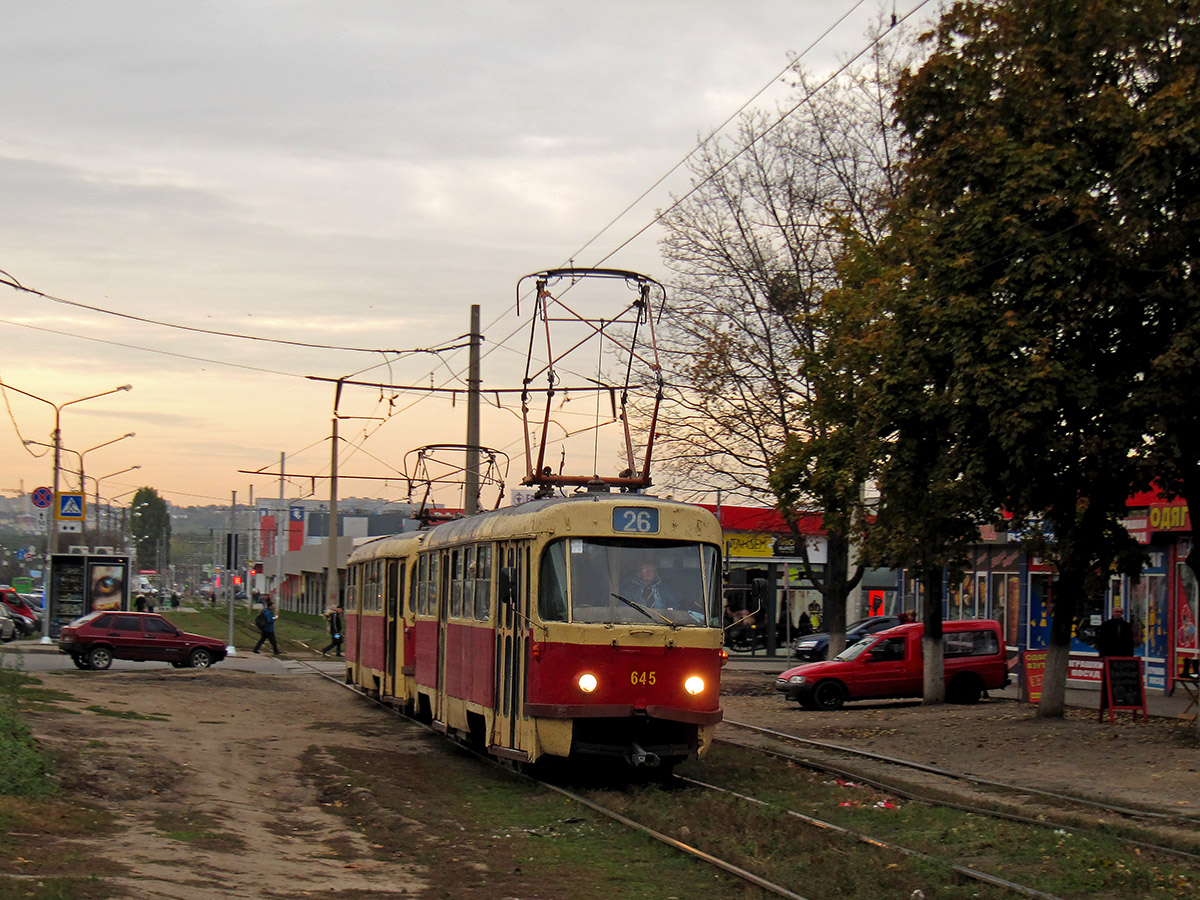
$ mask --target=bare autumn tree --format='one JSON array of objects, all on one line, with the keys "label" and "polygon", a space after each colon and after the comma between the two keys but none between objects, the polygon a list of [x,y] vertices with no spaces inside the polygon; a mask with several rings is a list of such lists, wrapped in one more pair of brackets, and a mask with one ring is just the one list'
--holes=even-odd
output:
[{"label": "bare autumn tree", "polygon": [[733,138],[708,144],[692,163],[693,190],[664,216],[663,253],[672,272],[671,299],[658,333],[668,392],[656,431],[658,466],[699,493],[723,491],[726,496],[777,505],[793,528],[804,509],[820,510],[828,540],[827,564],[821,572],[809,564],[804,540],[805,575],[821,595],[833,654],[844,646],[845,601],[862,573],[850,570],[851,544],[861,521],[861,488],[867,472],[862,456],[847,450],[847,434],[833,434],[819,411],[818,398],[846,386],[816,383],[805,368],[826,339],[821,312],[822,296],[837,284],[837,265],[847,227],[866,240],[878,235],[883,208],[893,192],[892,169],[899,138],[892,125],[890,88],[913,46],[897,29],[875,45],[873,54],[825,84],[797,68],[792,109],[788,114],[745,114]]}]

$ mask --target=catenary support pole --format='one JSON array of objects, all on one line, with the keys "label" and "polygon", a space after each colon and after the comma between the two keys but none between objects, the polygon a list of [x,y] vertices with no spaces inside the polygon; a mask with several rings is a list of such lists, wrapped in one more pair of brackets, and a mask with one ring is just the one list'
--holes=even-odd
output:
[{"label": "catenary support pole", "polygon": [[226,650],[228,656],[236,655],[234,644],[234,602],[233,567],[236,563],[231,559],[236,531],[236,490],[231,493],[229,536],[226,547],[230,548],[226,559],[225,582],[228,600],[228,638]]},{"label": "catenary support pole", "polygon": [[[328,541],[327,572],[325,599],[326,608],[336,607],[340,604],[338,553],[338,420],[335,401],[335,409],[332,421],[331,444],[331,466]],[[341,386],[339,382],[338,389],[339,396]]]},{"label": "catenary support pole", "polygon": [[480,305],[472,303],[470,312],[469,362],[467,405],[467,418],[466,453],[464,487],[464,510],[467,515],[474,515],[480,512],[480,475],[479,471],[480,423],[480,395],[481,385],[480,362]]}]

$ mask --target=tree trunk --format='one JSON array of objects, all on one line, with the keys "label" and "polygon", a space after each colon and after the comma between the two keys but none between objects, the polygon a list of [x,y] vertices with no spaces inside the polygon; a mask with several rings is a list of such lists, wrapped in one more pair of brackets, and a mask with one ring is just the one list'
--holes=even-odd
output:
[{"label": "tree trunk", "polygon": [[827,561],[823,583],[821,589],[823,604],[823,628],[829,635],[828,658],[832,658],[846,647],[846,601],[852,586],[848,573],[850,542],[845,533],[832,531],[827,534]]},{"label": "tree trunk", "polygon": [[1042,693],[1037,712],[1037,718],[1063,718],[1065,710],[1065,695],[1069,656],[1075,614],[1084,583],[1084,573],[1072,568],[1064,561],[1058,577],[1053,584],[1053,599],[1050,642],[1047,656]]},{"label": "tree trunk", "polygon": [[943,584],[943,571],[939,568],[926,573],[922,578],[925,588],[922,609],[922,618],[924,629],[922,641],[923,653],[923,703],[929,705],[945,703],[944,653],[942,604]]}]

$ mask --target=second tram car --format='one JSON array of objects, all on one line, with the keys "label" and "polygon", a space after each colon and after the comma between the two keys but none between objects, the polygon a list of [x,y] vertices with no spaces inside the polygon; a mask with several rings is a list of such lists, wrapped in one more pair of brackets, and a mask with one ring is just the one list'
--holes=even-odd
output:
[{"label": "second tram car", "polygon": [[533,763],[544,757],[605,757],[667,769],[690,756],[704,756],[720,719],[719,682],[723,661],[720,580],[721,531],[714,515],[698,507],[640,495],[595,493],[566,498],[544,499],[445,523],[428,530],[380,538],[357,547],[350,557],[346,597],[346,679],[363,690],[432,722],[433,726],[508,760]]}]

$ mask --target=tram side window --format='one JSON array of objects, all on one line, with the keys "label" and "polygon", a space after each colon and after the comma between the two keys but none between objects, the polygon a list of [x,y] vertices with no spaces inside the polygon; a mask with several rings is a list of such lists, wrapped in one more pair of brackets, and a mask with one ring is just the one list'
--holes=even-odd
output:
[{"label": "tram side window", "polygon": [[462,614],[464,618],[472,618],[474,614],[474,599],[476,575],[477,549],[474,545],[465,549],[463,603]]},{"label": "tram side window", "polygon": [[462,602],[464,586],[465,554],[464,550],[452,550],[450,554],[450,568],[449,572],[450,584],[450,616],[457,618],[462,616]]},{"label": "tram side window", "polygon": [[427,615],[429,606],[429,563],[430,557],[426,555],[420,555],[418,563],[418,570],[416,590],[416,612],[420,615]]},{"label": "tram side window", "polygon": [[416,562],[416,582],[413,587],[413,601],[416,606],[414,612],[420,616],[424,616],[426,603],[425,599],[428,594],[425,581],[430,573],[430,560],[426,557],[417,557]]},{"label": "tram side window", "polygon": [[478,620],[485,621],[489,618],[492,581],[492,545],[481,545],[476,550],[475,568],[474,617]]},{"label": "tram side window", "polygon": [[356,565],[351,567],[348,573],[346,587],[345,610],[352,612],[357,612],[358,584],[362,567],[361,565]]},{"label": "tram side window", "polygon": [[382,561],[376,561],[371,566],[371,589],[369,599],[370,607],[371,611],[376,612],[381,611],[383,607],[383,567],[384,565]]},{"label": "tram side window", "polygon": [[440,566],[441,554],[431,553],[428,558],[429,562],[427,606],[426,612],[430,615],[440,615],[439,605],[442,587],[440,581]]},{"label": "tram side window", "polygon": [[565,542],[559,541],[548,547],[541,560],[538,598],[540,618],[544,621],[565,621],[567,616],[567,572],[565,552]]}]

